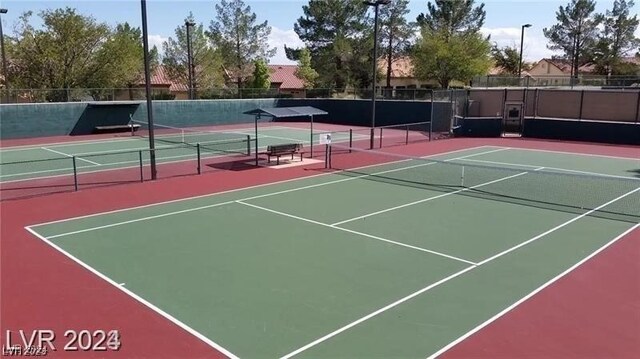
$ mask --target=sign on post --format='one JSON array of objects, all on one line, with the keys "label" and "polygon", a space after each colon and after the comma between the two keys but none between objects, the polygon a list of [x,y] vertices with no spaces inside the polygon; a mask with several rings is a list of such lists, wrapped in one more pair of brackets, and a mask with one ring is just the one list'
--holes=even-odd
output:
[{"label": "sign on post", "polygon": [[322,144],[327,144],[325,145],[331,144],[331,133],[326,133],[324,134],[320,134],[319,137],[319,143]]}]

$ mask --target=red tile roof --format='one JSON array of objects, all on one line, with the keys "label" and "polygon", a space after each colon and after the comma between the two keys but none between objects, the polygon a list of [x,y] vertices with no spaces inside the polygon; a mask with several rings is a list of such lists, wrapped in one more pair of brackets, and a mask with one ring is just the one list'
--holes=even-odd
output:
[{"label": "red tile roof", "polygon": [[[168,87],[171,92],[185,92],[188,90],[188,86],[185,84],[172,81],[169,76],[166,68],[162,65],[158,65],[155,69],[151,74],[151,85],[158,87]],[[143,87],[145,83],[144,79],[144,75],[142,75],[142,78],[138,84]]]},{"label": "red tile roof", "polygon": [[[410,78],[414,77],[413,72],[414,68],[410,57],[400,57],[399,58],[393,59],[391,65],[391,78]],[[378,60],[378,66],[379,70],[386,76],[387,68],[387,58],[383,57]]]},{"label": "red tile roof", "polygon": [[[572,70],[571,67],[572,66],[571,61],[563,59],[556,59],[544,58],[540,61],[545,61],[555,66],[563,72],[563,73],[570,74]],[[595,65],[590,63],[579,66],[578,73],[593,73],[595,70]]]},{"label": "red tile roof", "polygon": [[298,66],[296,65],[268,65],[270,72],[270,81],[272,85],[280,89],[304,89],[304,82],[294,74]]}]

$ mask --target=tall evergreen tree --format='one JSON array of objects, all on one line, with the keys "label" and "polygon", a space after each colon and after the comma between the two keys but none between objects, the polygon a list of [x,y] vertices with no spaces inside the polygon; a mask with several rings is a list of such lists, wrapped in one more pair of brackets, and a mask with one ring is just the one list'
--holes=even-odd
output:
[{"label": "tall evergreen tree", "polygon": [[611,10],[607,10],[605,14],[599,16],[604,28],[599,35],[594,58],[596,63],[596,70],[600,73],[606,75],[617,74],[621,72],[622,68],[622,58],[633,52],[638,50],[640,46],[640,40],[635,36],[635,32],[639,24],[638,14],[630,15],[630,11],[634,5],[634,0],[615,0]]},{"label": "tall evergreen tree", "polygon": [[[224,80],[222,64],[222,57],[219,50],[214,48],[205,32],[203,24],[199,24],[190,29],[192,56],[192,63],[194,71],[193,83],[194,91],[201,89],[220,87],[224,84]],[[170,78],[174,81],[188,86],[188,46],[186,32],[186,27],[184,24],[175,28],[175,39],[171,37],[163,43],[164,56],[162,62],[165,67]],[[194,21],[193,14],[191,14],[185,19],[192,22]]]},{"label": "tall evergreen tree", "polygon": [[386,87],[391,87],[391,75],[393,62],[403,55],[407,54],[411,44],[411,40],[414,36],[415,24],[407,21],[406,16],[409,12],[408,5],[410,0],[396,0],[385,6],[380,7],[380,35],[381,51],[384,55],[386,64]]},{"label": "tall evergreen tree", "polygon": [[310,51],[313,65],[320,73],[319,82],[324,86],[331,87],[343,90],[351,78],[350,71],[362,69],[367,64],[359,64],[355,69],[349,66],[356,54],[353,49],[358,49],[367,36],[366,30],[372,28],[370,19],[367,14],[367,7],[359,0],[310,0],[308,4],[303,6],[304,16],[300,17],[294,25],[294,30]]},{"label": "tall evergreen tree", "polygon": [[475,8],[475,0],[435,0],[434,3],[429,2],[427,5],[428,12],[420,14],[417,18],[418,25],[422,27],[426,27],[430,30],[439,32],[446,36],[458,33],[478,33],[484,23],[486,16],[483,2]]},{"label": "tall evergreen tree", "polygon": [[592,61],[598,34],[598,28],[601,18],[594,14],[595,6],[595,0],[572,0],[565,6],[560,6],[556,12],[556,17],[557,23],[551,27],[543,29],[543,33],[550,43],[546,46],[552,50],[558,50],[563,52],[563,57],[571,61],[574,76],[578,75],[578,68],[582,65]]},{"label": "tall evergreen tree", "polygon": [[216,19],[211,22],[208,34],[217,48],[221,50],[225,65],[235,79],[238,88],[242,88],[244,80],[251,75],[253,63],[259,59],[268,59],[275,55],[276,49],[268,47],[268,38],[271,32],[271,28],[266,21],[256,24],[257,16],[251,10],[251,6],[246,6],[243,0],[222,0],[215,5]]},{"label": "tall evergreen tree", "polygon": [[421,35],[412,54],[415,72],[418,77],[424,79],[436,79],[442,88],[448,88],[452,80],[468,81],[474,76],[486,73],[491,64],[490,57],[491,46],[488,39],[480,33],[486,14],[483,3],[475,7],[475,0],[436,0],[434,4],[428,2],[428,13],[420,14],[417,19],[421,27]]}]

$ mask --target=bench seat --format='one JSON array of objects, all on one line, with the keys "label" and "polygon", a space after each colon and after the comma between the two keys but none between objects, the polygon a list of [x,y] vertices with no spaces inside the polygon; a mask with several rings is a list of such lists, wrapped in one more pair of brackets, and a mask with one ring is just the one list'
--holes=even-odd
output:
[{"label": "bench seat", "polygon": [[291,159],[294,160],[294,155],[298,154],[300,155],[300,159],[302,162],[303,154],[303,145],[299,143],[292,143],[288,144],[269,145],[266,152],[264,152],[268,157],[268,163],[271,163],[271,157],[276,157],[276,164],[279,165],[279,160],[282,155],[291,155]]},{"label": "bench seat", "polygon": [[125,124],[121,125],[109,125],[97,126],[94,128],[94,132],[97,133],[121,132],[130,131],[135,131],[139,129],[141,125],[137,124]]}]

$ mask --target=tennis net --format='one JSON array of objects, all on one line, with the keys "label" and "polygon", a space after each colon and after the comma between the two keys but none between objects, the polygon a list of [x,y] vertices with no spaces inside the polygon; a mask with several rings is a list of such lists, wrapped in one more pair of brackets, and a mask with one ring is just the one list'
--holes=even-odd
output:
[{"label": "tennis net", "polygon": [[577,171],[560,170],[531,166],[490,166],[467,163],[461,158],[439,160],[427,157],[413,157],[373,150],[366,150],[331,144],[327,165],[331,168],[338,170],[337,174],[401,186],[407,186],[433,191],[473,197],[572,213],[581,214],[587,213],[591,216],[634,223],[640,222],[640,179],[623,176],[584,174]]},{"label": "tennis net", "polygon": [[[179,144],[195,147],[199,145],[201,149],[212,152],[217,152],[236,153],[250,155],[251,141],[251,135],[239,132],[213,131],[209,131],[176,127],[158,124],[154,124],[154,139],[157,141],[172,144]],[[150,130],[146,122],[131,120],[131,123],[140,127],[136,130],[132,130],[132,135],[148,138]]]}]

